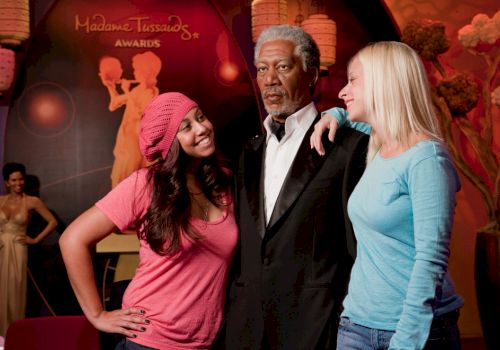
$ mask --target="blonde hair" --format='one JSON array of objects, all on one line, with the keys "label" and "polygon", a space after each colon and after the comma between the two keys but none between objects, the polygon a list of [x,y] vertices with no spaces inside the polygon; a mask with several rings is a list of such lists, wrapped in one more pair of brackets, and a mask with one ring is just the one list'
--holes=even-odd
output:
[{"label": "blonde hair", "polygon": [[[441,139],[441,134],[433,108],[429,85],[424,67],[417,53],[406,44],[392,41],[372,43],[361,50],[350,60],[358,59],[363,69],[365,108],[367,114],[371,115],[378,130],[383,130],[385,135],[390,141],[394,141],[403,145],[408,145],[413,135],[417,133],[424,134],[436,139]],[[371,161],[382,144],[373,131],[369,142],[367,162]]]}]

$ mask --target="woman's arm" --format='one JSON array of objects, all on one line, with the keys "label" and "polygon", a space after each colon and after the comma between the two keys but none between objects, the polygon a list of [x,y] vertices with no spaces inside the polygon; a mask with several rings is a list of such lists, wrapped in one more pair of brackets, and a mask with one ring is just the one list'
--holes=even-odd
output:
[{"label": "woman's arm", "polygon": [[124,90],[124,94],[119,94],[116,88],[116,82],[109,80],[105,80],[101,78],[101,81],[108,91],[110,99],[108,107],[109,111],[113,112],[118,108],[125,104],[126,104],[128,97],[128,93],[129,83],[122,83],[122,89],[124,84],[128,90]]},{"label": "woman's arm", "polygon": [[99,209],[94,206],[78,217],[64,232],[59,241],[62,254],[74,292],[84,313],[91,323],[99,330],[106,332],[123,334],[128,337],[135,337],[134,331],[144,331],[144,326],[150,322],[143,317],[144,311],[138,308],[121,309],[108,312],[104,310],[96,286],[90,250],[96,243],[110,234],[116,227],[112,221]]},{"label": "woman's arm", "polygon": [[25,244],[32,244],[30,245],[36,244],[40,242],[50,233],[55,229],[57,225],[57,221],[55,218],[42,201],[42,200],[37,197],[33,197],[29,196],[28,199],[30,203],[29,205],[30,209],[37,211],[44,219],[47,223],[46,227],[34,238],[27,236],[23,237]]},{"label": "woman's arm", "polygon": [[114,111],[127,103],[128,97],[128,92],[127,92],[123,94],[119,94],[114,87],[106,86],[108,90],[110,98],[110,101],[108,107],[109,111],[113,112]]},{"label": "woman's arm", "polygon": [[397,325],[395,333],[390,342],[390,349],[422,349],[427,340],[434,315],[434,311],[439,292],[448,266],[449,249],[455,206],[455,196],[460,186],[458,176],[450,159],[438,156],[424,159],[415,164],[409,169],[408,188],[412,205],[415,249],[414,264],[410,277],[402,313]]},{"label": "woman's arm", "polygon": [[351,122],[348,118],[348,114],[346,110],[338,107],[334,107],[322,113],[322,117],[314,127],[314,131],[310,139],[311,149],[315,148],[320,155],[324,155],[324,150],[321,139],[323,134],[327,129],[329,130],[328,139],[332,142],[334,141],[335,133],[339,127],[346,126],[354,129],[369,135],[371,134],[371,127],[369,124],[358,122]]}]

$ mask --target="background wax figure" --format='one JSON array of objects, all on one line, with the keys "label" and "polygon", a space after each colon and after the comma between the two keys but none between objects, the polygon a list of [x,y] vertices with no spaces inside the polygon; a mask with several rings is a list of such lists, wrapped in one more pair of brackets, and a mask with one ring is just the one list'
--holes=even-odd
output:
[{"label": "background wax figure", "polygon": [[[24,193],[25,178],[26,172],[24,165],[17,163],[6,163],[3,167],[3,178],[9,193],[0,197],[0,335],[4,336],[10,323],[19,319],[24,318],[26,305],[28,252],[27,245],[39,244],[56,226],[58,222],[38,197],[30,196]],[[39,213],[47,223],[37,235],[33,238],[26,234],[27,225],[34,210]]]}]

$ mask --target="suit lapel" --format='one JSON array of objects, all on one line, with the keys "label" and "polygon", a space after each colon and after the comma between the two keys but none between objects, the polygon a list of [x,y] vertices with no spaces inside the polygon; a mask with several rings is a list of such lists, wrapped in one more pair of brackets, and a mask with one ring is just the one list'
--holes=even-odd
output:
[{"label": "suit lapel", "polygon": [[263,181],[261,181],[264,175],[263,170],[265,143],[266,135],[264,134],[253,140],[250,146],[245,152],[244,163],[244,179],[248,201],[252,216],[253,216],[260,235],[262,238],[264,236],[265,226],[264,201],[263,196],[264,192]]},{"label": "suit lapel", "polygon": [[310,136],[314,130],[314,126],[321,116],[318,114],[313,123],[305,135],[299,148],[296,156],[286,177],[272,213],[267,229],[268,231],[279,221],[300,195],[308,183],[309,183],[328,156],[332,148],[333,144],[326,139],[326,135],[323,139],[323,143],[325,150],[325,156],[319,156],[315,150],[310,148]]}]

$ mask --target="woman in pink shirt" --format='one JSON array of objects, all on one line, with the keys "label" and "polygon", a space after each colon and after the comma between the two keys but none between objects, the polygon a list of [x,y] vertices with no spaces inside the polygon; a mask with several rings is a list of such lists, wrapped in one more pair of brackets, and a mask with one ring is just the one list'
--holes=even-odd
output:
[{"label": "woman in pink shirt", "polygon": [[[116,348],[125,349],[210,349],[222,320],[228,270],[234,254],[238,236],[233,210],[230,172],[220,165],[215,155],[214,133],[212,125],[203,114],[196,103],[182,94],[173,92],[159,95],[146,108],[141,122],[140,141],[141,152],[152,165],[133,173],[72,223],[61,237],[60,244],[64,259],[73,288],[84,313],[91,323],[101,331],[121,334],[127,337]],[[124,294],[122,308],[105,312],[96,287],[90,251],[96,243],[117,229],[123,231],[129,227],[137,227],[140,241],[140,261],[135,275]]]}]

